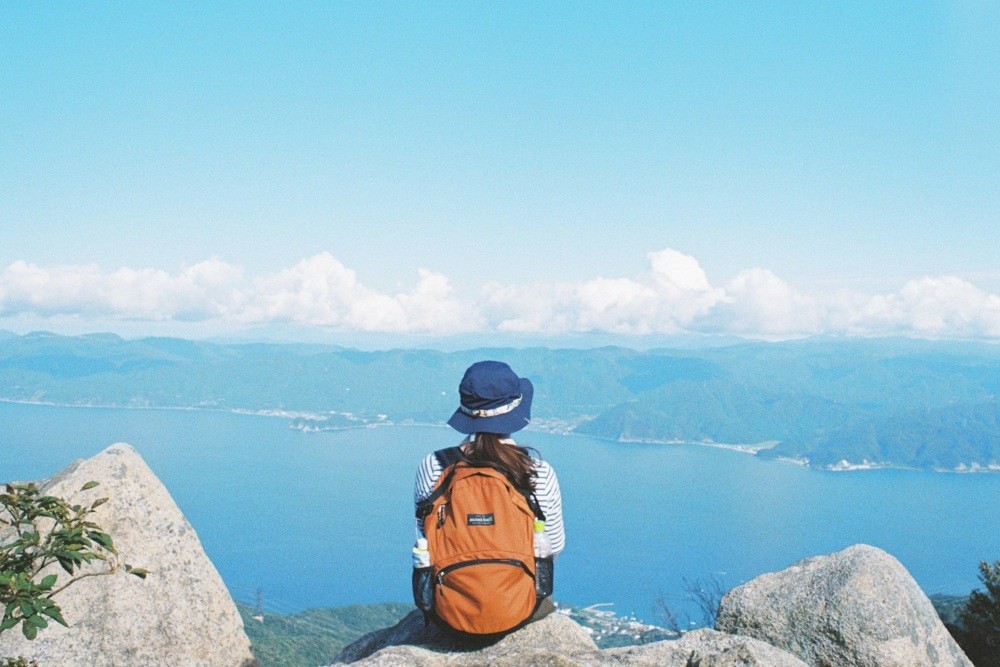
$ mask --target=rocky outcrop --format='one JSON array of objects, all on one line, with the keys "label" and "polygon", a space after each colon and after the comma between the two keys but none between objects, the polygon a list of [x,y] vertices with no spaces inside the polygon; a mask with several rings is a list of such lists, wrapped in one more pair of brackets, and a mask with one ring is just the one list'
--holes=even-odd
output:
[{"label": "rocky outcrop", "polygon": [[[53,623],[30,642],[15,630],[0,635],[0,656],[21,655],[38,661],[41,665],[67,667],[118,667],[128,665],[183,665],[187,667],[236,667],[254,664],[250,648],[239,613],[219,575],[204,552],[199,539],[160,481],[131,446],[117,443],[90,459],[77,462],[40,485],[45,492],[83,504],[105,496],[111,499],[99,508],[94,519],[113,537],[122,560],[151,571],[145,581],[121,572],[82,580],[61,593],[57,599],[70,626],[66,629]],[[92,479],[101,485],[86,492],[80,488]],[[67,575],[60,570],[54,570],[63,581]]]},{"label": "rocky outcrop", "polygon": [[345,649],[339,661],[367,666],[412,665],[435,667],[446,665],[655,665],[681,667],[973,667],[939,619],[932,605],[906,570],[894,557],[874,547],[857,545],[831,555],[806,559],[781,572],[765,574],[728,593],[722,601],[716,630],[699,630],[685,634],[681,639],[599,651],[585,629],[558,613],[489,645],[453,639],[426,625],[416,611],[393,627],[370,633]]},{"label": "rocky outcrop", "polygon": [[449,638],[432,626],[425,626],[421,613],[413,612],[393,627],[370,633],[344,649],[337,664],[350,663],[367,667],[384,667],[406,665],[433,667],[462,665],[584,667],[612,665],[630,665],[679,667],[805,667],[805,663],[788,653],[755,639],[730,635],[708,629],[689,633],[680,640],[659,642],[647,645],[599,650],[585,629],[561,613],[555,613],[492,644]]},{"label": "rocky outcrop", "polygon": [[871,546],[856,545],[831,555],[806,559],[783,571],[763,575],[731,591],[723,598],[716,626],[718,630],[752,636],[793,653],[814,667],[840,667],[846,665],[861,667],[971,667],[971,663],[945,629],[930,602],[904,567],[892,555]]}]

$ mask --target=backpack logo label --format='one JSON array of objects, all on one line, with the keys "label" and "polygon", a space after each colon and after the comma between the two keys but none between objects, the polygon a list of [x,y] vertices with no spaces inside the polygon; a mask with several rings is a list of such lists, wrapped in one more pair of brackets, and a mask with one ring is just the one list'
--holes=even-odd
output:
[{"label": "backpack logo label", "polygon": [[488,514],[467,514],[467,525],[472,526],[487,526],[494,525],[495,521],[493,512]]}]

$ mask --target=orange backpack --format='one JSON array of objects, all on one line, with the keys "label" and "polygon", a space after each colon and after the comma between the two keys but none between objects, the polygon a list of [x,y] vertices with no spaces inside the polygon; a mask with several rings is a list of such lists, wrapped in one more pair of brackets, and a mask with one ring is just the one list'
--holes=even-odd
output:
[{"label": "orange backpack", "polygon": [[431,494],[417,509],[417,518],[422,519],[432,564],[428,572],[414,572],[414,595],[419,607],[430,617],[443,622],[451,629],[472,635],[488,635],[512,631],[530,619],[546,592],[536,595],[536,568],[533,531],[534,519],[545,519],[532,491],[516,489],[503,473],[488,467],[475,467],[467,461],[458,447],[434,452],[444,469]]}]

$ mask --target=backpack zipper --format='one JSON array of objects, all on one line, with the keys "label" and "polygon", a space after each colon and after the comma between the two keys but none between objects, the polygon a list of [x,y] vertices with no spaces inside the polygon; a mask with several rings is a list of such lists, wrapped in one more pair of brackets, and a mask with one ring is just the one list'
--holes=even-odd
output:
[{"label": "backpack zipper", "polygon": [[437,575],[438,585],[445,586],[444,577],[447,574],[455,570],[470,566],[484,564],[503,564],[520,567],[534,580],[535,576],[523,561],[516,559],[479,559],[475,560],[465,561],[450,565],[440,570]]}]

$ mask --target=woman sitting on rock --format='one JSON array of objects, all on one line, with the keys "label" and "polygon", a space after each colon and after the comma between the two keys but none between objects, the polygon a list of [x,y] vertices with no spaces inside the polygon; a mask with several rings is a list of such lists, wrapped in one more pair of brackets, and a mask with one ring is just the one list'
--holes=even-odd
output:
[{"label": "woman sitting on rock", "polygon": [[447,423],[467,436],[458,446],[428,454],[418,466],[415,487],[417,545],[414,551],[414,599],[430,620],[460,633],[475,635],[503,634],[547,615],[555,609],[551,599],[554,556],[563,550],[565,543],[560,492],[556,475],[551,466],[509,437],[529,424],[533,387],[528,379],[518,377],[506,363],[481,360],[468,368],[459,386],[460,406]]}]

